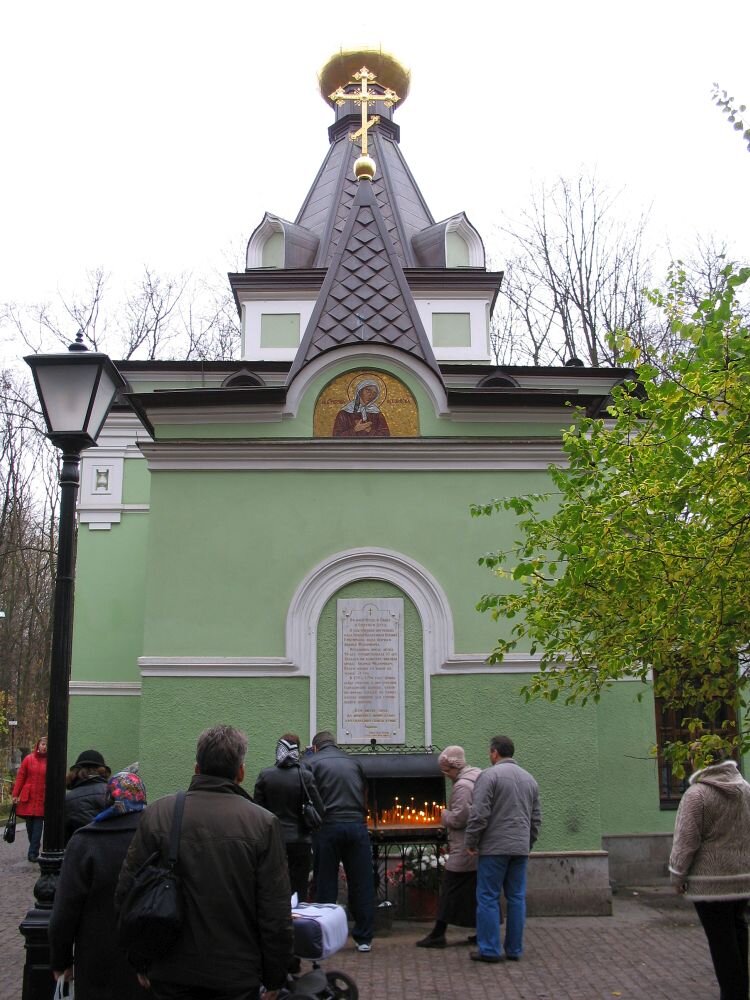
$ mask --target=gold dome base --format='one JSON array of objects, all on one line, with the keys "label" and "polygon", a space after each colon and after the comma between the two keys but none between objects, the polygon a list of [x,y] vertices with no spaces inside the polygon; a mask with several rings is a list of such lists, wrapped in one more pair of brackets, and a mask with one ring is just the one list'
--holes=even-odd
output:
[{"label": "gold dome base", "polygon": [[392,90],[399,96],[399,107],[407,97],[410,84],[410,71],[391,55],[378,48],[363,48],[348,50],[342,49],[331,57],[319,72],[318,76],[321,95],[328,105],[335,106],[328,96],[340,87],[345,87],[363,66],[376,75],[375,83]]}]

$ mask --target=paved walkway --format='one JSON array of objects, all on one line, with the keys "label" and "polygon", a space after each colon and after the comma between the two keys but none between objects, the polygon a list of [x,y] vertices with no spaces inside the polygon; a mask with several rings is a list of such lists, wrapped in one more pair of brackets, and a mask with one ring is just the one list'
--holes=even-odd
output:
[{"label": "paved walkway", "polygon": [[[390,934],[376,939],[371,954],[358,954],[349,946],[323,964],[328,969],[339,969],[355,977],[362,1000],[397,1000],[478,998],[482,1000],[660,1000],[714,1000],[718,994],[704,937],[691,906],[665,888],[623,892],[615,898],[615,915],[610,918],[532,918],[528,920],[523,961],[515,964],[483,965],[470,961],[464,936],[455,928],[449,934],[450,946],[444,950],[417,949],[413,943],[426,932],[425,925],[398,923]],[[20,1000],[24,955],[22,938],[16,928],[33,901],[32,891],[38,868],[26,863],[26,832],[20,827],[15,845],[0,844],[0,1000]]]}]

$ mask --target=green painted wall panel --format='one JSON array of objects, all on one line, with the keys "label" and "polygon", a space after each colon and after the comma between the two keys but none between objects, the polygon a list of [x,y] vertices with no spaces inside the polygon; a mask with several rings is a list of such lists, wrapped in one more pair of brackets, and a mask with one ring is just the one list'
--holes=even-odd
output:
[{"label": "green painted wall panel", "polygon": [[98,696],[75,696],[70,699],[68,746],[68,765],[72,764],[80,752],[86,749],[97,749],[102,753],[107,764],[114,773],[137,761],[140,755],[139,734],[139,717],[142,699],[138,696]]},{"label": "green painted wall panel", "polygon": [[300,338],[300,313],[262,313],[260,319],[260,348],[295,348],[299,346]]},{"label": "green painted wall panel", "polygon": [[147,677],[143,684],[143,708],[140,723],[140,749],[141,771],[152,799],[187,786],[193,773],[197,738],[203,730],[217,724],[235,725],[246,733],[249,741],[244,787],[252,794],[257,775],[261,769],[274,764],[276,741],[285,731],[295,731],[305,740],[308,728],[309,682],[307,678],[161,678]]},{"label": "green painted wall panel", "polygon": [[126,504],[143,504],[148,503],[150,490],[150,474],[146,460],[133,458],[124,460],[123,491],[122,502]]},{"label": "green painted wall panel", "polygon": [[327,603],[319,619],[317,647],[317,708],[318,730],[328,729],[336,735],[337,703],[337,600],[374,597],[390,598],[395,597],[404,599],[404,656],[406,744],[414,746],[424,744],[424,703],[422,622],[411,600],[398,588],[382,581],[365,580],[347,586],[338,591]]},{"label": "green painted wall panel", "polygon": [[121,522],[107,531],[90,531],[85,525],[79,528],[78,536],[73,648],[72,653],[72,677],[76,680],[140,680],[136,659],[142,654],[146,558],[149,515],[123,513]]},{"label": "green painted wall panel", "polygon": [[[674,825],[674,811],[659,809],[658,771],[656,759],[650,756],[650,748],[656,741],[654,703],[650,687],[636,682],[621,682],[603,694],[599,707],[600,780],[604,834],[645,833],[671,832]],[[638,702],[636,696],[639,691],[643,692],[643,700]]]},{"label": "green painted wall panel", "polygon": [[432,345],[437,348],[458,347],[471,347],[471,318],[469,313],[441,313],[435,312],[432,316]]},{"label": "green painted wall panel", "polygon": [[511,543],[514,518],[506,513],[489,519],[469,517],[469,503],[519,491],[541,491],[548,485],[545,473],[335,472],[283,472],[155,473],[153,477],[144,653],[151,655],[284,655],[285,616],[297,585],[316,565],[342,551],[358,547],[379,547],[405,554],[425,567],[444,587],[454,616],[456,651],[488,652],[504,625],[476,612],[475,605],[483,593],[500,582],[476,563],[484,551]]},{"label": "green painted wall panel", "polygon": [[439,676],[432,678],[433,743],[441,747],[456,743],[465,747],[470,764],[489,767],[489,741],[495,735],[508,735],[515,741],[517,762],[531,772],[539,783],[543,815],[542,835],[537,845],[537,850],[601,850],[601,826],[599,784],[599,737],[595,707],[571,708],[557,703],[525,702],[518,691],[527,678],[519,674],[495,675]]}]

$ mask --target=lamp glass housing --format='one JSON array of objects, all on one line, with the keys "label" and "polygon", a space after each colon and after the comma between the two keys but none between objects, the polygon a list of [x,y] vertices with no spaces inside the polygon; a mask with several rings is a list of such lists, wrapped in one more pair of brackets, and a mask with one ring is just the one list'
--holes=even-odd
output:
[{"label": "lamp glass housing", "polygon": [[125,382],[106,354],[85,352],[72,352],[68,354],[30,356],[25,359],[32,369],[50,439],[61,447],[68,441],[77,441],[83,448],[95,444],[118,389],[125,386]]}]

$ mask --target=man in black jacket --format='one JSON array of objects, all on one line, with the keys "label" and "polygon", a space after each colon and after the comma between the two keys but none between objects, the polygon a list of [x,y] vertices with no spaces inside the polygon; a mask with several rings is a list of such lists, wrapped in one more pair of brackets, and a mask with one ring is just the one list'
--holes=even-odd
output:
[{"label": "man in black jacket", "polygon": [[[276,1000],[277,991],[285,984],[293,946],[289,883],[285,852],[278,819],[254,803],[240,786],[245,774],[246,736],[230,726],[217,726],[201,734],[197,746],[195,774],[187,791],[179,847],[178,869],[181,879],[185,913],[182,931],[177,943],[165,954],[154,959],[141,985],[150,984],[154,1000],[256,1000],[260,985],[266,986],[265,1000]],[[146,809],[123,866],[116,894],[116,906],[124,899],[140,866],[157,850],[166,861],[175,796],[161,798]]]},{"label": "man in black jacket", "polygon": [[374,914],[374,884],[370,841],[366,824],[366,779],[358,762],[340,749],[329,731],[322,731],[314,736],[312,743],[314,754],[309,763],[325,808],[325,817],[315,839],[316,863],[316,903],[333,903],[337,900],[339,862],[343,863],[348,885],[349,907],[355,922],[352,933],[359,952],[370,952],[373,934]]}]

